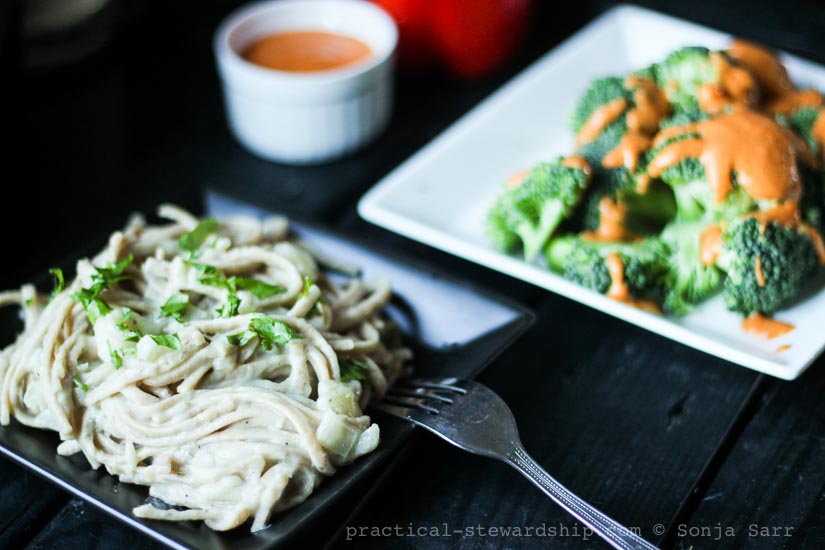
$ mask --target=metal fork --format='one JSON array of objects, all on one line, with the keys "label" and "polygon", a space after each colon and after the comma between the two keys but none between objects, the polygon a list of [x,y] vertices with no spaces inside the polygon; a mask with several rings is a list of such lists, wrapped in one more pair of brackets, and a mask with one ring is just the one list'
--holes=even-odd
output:
[{"label": "metal fork", "polygon": [[527,454],[520,440],[513,415],[506,403],[495,393],[485,386],[473,381],[454,378],[404,379],[393,387],[376,407],[390,414],[407,419],[439,436],[458,447],[470,452],[500,460],[514,467],[555,502],[615,548],[623,550],[639,549],[656,550],[656,547],[599,511],[572,493],[552,477],[533,459]]}]

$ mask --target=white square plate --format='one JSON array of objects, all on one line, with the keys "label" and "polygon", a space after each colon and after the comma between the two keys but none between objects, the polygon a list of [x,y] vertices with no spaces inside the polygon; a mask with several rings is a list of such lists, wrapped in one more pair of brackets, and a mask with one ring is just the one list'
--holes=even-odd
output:
[{"label": "white square plate", "polygon": [[[484,237],[484,222],[488,207],[501,190],[503,181],[516,170],[573,151],[573,137],[566,120],[576,100],[594,78],[612,74],[624,74],[664,58],[670,51],[686,45],[701,45],[716,49],[724,48],[732,38],[726,34],[636,7],[620,6],[605,13],[509,82],[377,184],[359,202],[359,213],[367,220],[408,237],[545,288],[682,343],[733,362],[784,379],[795,379],[825,347],[825,289],[821,288],[805,300],[777,314],[778,319],[797,326],[791,333],[772,340],[761,340],[742,332],[739,316],[727,311],[720,297],[708,301],[683,318],[662,317],[626,305],[573,284],[536,263],[530,264],[492,249]],[[795,83],[825,89],[825,68],[788,55],[781,55]],[[783,352],[777,350],[786,345],[791,346]]]}]

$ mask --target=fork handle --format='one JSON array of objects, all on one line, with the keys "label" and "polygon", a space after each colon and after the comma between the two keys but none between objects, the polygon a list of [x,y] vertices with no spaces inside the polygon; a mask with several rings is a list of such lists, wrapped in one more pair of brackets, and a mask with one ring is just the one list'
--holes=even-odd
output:
[{"label": "fork handle", "polygon": [[521,445],[517,445],[515,449],[506,458],[506,462],[515,468],[554,501],[601,537],[613,547],[622,550],[657,550],[657,547],[651,544],[573,494],[545,471],[533,458],[529,456]]}]

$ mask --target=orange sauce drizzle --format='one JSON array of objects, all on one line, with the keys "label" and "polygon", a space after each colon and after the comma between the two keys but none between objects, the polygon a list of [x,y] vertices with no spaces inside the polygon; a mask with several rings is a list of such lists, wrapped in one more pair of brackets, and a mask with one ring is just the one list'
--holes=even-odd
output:
[{"label": "orange sauce drizzle", "polygon": [[623,136],[619,144],[613,149],[606,154],[602,161],[603,166],[609,168],[618,168],[623,166],[634,172],[638,165],[638,160],[642,153],[649,149],[652,139],[646,135],[633,132],[629,132]]},{"label": "orange sauce drizzle", "polygon": [[765,110],[771,113],[789,113],[802,105],[813,106],[822,105],[822,96],[814,90],[796,90],[785,67],[773,52],[761,46],[741,40],[734,40],[726,52],[734,59],[749,70],[756,80],[762,95],[761,102],[765,105]]},{"label": "orange sauce drizzle", "polygon": [[697,98],[701,109],[712,114],[721,113],[729,104],[739,104],[750,105],[756,102],[756,89],[753,77],[746,69],[733,65],[721,52],[710,52],[710,60],[717,72],[719,79],[717,83],[709,83],[701,85],[697,91]]},{"label": "orange sauce drizzle", "polygon": [[818,144],[820,151],[819,150],[820,157],[825,158],[825,107],[820,112],[812,127],[811,133],[813,138]]},{"label": "orange sauce drizzle", "polygon": [[776,353],[781,353],[791,349],[792,346],[789,344],[782,344],[784,345],[780,345],[776,350]]},{"label": "orange sauce drizzle", "polygon": [[823,237],[818,230],[802,221],[799,214],[798,205],[795,200],[789,200],[771,208],[761,211],[755,212],[749,215],[760,221],[762,225],[761,230],[764,231],[768,223],[775,222],[792,227],[796,227],[810,238],[816,252],[820,264],[825,265],[825,241],[823,241]]},{"label": "orange sauce drizzle", "polygon": [[795,158],[804,151],[799,141],[794,138],[791,133],[770,118],[746,109],[738,109],[718,117],[665,130],[659,133],[654,142],[655,146],[674,136],[683,133],[697,133],[699,137],[682,140],[666,146],[653,158],[648,167],[648,175],[658,178],[665,169],[676,164],[686,157],[698,157],[703,166],[717,202],[721,202],[733,188],[732,172],[737,171],[739,184],[755,199],[785,199],[798,197],[801,192],[801,182]]},{"label": "orange sauce drizzle", "polygon": [[700,258],[703,265],[707,266],[714,265],[722,249],[722,227],[719,225],[710,225],[703,230],[700,239]]},{"label": "orange sauce drizzle", "polygon": [[771,96],[776,96],[795,89],[786,69],[775,55],[769,50],[761,46],[739,39],[735,39],[727,51],[728,55],[750,71],[756,80],[762,93]]},{"label": "orange sauce drizzle", "polygon": [[[634,88],[634,107],[629,110],[626,116],[628,131],[617,146],[606,154],[602,162],[603,166],[611,168],[625,167],[632,171],[636,170],[641,154],[651,146],[651,136],[658,130],[660,121],[670,112],[670,105],[664,92],[651,80],[631,75],[625,79],[624,84],[627,88]],[[640,184],[640,192],[644,192],[648,186]]]},{"label": "orange sauce drizzle", "polygon": [[625,302],[630,298],[629,290],[624,280],[624,266],[620,256],[616,253],[610,253],[606,259],[606,264],[611,277],[611,285],[606,295],[615,300]]},{"label": "orange sauce drizzle", "polygon": [[520,186],[526,179],[530,172],[530,169],[525,168],[518,171],[512,174],[506,181],[505,186],[508,188],[514,188]]},{"label": "orange sauce drizzle", "polygon": [[615,201],[609,197],[603,197],[599,203],[600,222],[598,228],[594,231],[587,231],[582,234],[583,238],[596,241],[619,241],[626,240],[629,236],[624,224],[627,208],[624,204]]},{"label": "orange sauce drizzle", "polygon": [[757,280],[757,282],[760,287],[764,287],[766,283],[763,272],[762,268],[762,264],[761,257],[757,257],[755,261],[755,265],[754,270]]},{"label": "orange sauce drizzle", "polygon": [[766,111],[773,114],[778,113],[789,114],[801,107],[818,107],[823,105],[823,100],[821,95],[817,91],[808,89],[799,91],[793,90],[784,93],[766,101],[764,107]]},{"label": "orange sauce drizzle", "polygon": [[589,177],[591,173],[591,167],[587,161],[587,160],[580,156],[574,156],[567,157],[562,160],[562,166],[569,168],[576,168],[581,170]]},{"label": "orange sauce drizzle", "polygon": [[595,110],[578,132],[576,138],[576,143],[580,145],[588,143],[596,139],[601,132],[621,115],[627,107],[627,101],[622,98],[617,98]]},{"label": "orange sauce drizzle", "polygon": [[658,129],[660,121],[670,113],[670,106],[665,94],[652,80],[630,75],[625,79],[624,83],[627,88],[635,88],[633,97],[635,106],[627,112],[627,126],[630,131],[646,134],[654,134]]},{"label": "orange sauce drizzle", "polygon": [[606,259],[606,263],[611,279],[611,285],[606,295],[610,298],[643,310],[655,313],[661,313],[661,308],[654,302],[650,300],[636,299],[632,298],[624,279],[624,266],[620,256],[616,253],[610,253]]},{"label": "orange sauce drizzle", "polygon": [[772,339],[785,334],[795,329],[793,325],[776,320],[757,313],[749,316],[742,321],[741,327],[747,333],[768,339]]}]

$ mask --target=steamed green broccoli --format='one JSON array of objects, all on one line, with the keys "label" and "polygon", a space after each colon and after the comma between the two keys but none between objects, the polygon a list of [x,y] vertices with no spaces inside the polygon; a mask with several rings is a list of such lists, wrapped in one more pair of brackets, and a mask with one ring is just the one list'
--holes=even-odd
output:
[{"label": "steamed green broccoli", "polygon": [[716,264],[727,274],[723,294],[727,308],[747,316],[753,313],[771,314],[791,302],[799,293],[804,284],[818,267],[818,260],[814,246],[809,236],[797,228],[774,222],[764,223],[753,216],[749,216],[730,223],[723,233],[723,247]]},{"label": "steamed green broccoli", "polygon": [[[686,157],[678,163],[665,169],[659,178],[671,188],[675,196],[676,210],[676,219],[684,221],[711,217],[717,220],[733,219],[758,208],[757,202],[741,187],[735,184],[733,189],[721,202],[717,202],[712,189],[707,179],[704,166],[697,157]],[[669,139],[647,153],[646,164],[648,164],[665,148],[677,141],[699,137],[695,133],[687,132]],[[732,177],[736,183],[736,173]]]},{"label": "steamed green broccoli", "polygon": [[666,271],[666,261],[667,249],[658,238],[652,237],[632,243],[597,241],[571,235],[556,238],[551,241],[545,252],[548,265],[567,279],[602,294],[607,294],[613,281],[607,261],[608,257],[615,252],[622,261],[624,282],[633,298],[660,301],[662,293],[661,282]]},{"label": "steamed green broccoli", "polygon": [[[735,66],[740,65],[723,51],[715,52],[703,47],[689,46],[675,51],[669,54],[665,60],[656,66],[656,82],[665,92],[676,112],[699,112],[698,90],[701,86],[707,84],[717,84],[720,80],[720,75],[712,59],[712,54],[720,55],[730,64]],[[756,92],[754,83],[752,92]]]},{"label": "steamed green broccoli", "polygon": [[824,153],[820,149],[820,145],[814,137],[812,132],[814,124],[825,108],[816,106],[803,106],[796,109],[791,114],[780,114],[776,116],[776,120],[781,124],[789,128],[796,134],[805,141],[812,153],[816,156],[820,156]]},{"label": "steamed green broccoli", "polygon": [[551,163],[542,163],[533,168],[520,184],[505,191],[496,201],[488,214],[487,223],[487,234],[496,248],[506,252],[513,252],[521,245],[526,259],[531,260],[539,253],[563,220],[571,214],[580,200],[589,180],[588,175],[581,168],[564,166],[562,157]]},{"label": "steamed green broccoli", "polygon": [[714,83],[719,80],[719,76],[710,58],[710,50],[704,47],[693,46],[680,49],[670,53],[656,68],[656,82],[665,92],[672,105],[680,111],[699,111],[697,96],[697,92],[700,86],[707,83]]},{"label": "steamed green broccoli", "polygon": [[802,194],[799,201],[799,209],[802,220],[812,226],[821,233],[825,235],[825,168],[820,167],[819,169],[810,166],[801,160],[798,164],[802,187]]},{"label": "steamed green broccoli", "polygon": [[664,283],[666,290],[664,301],[664,311],[677,315],[683,315],[689,312],[693,306],[716,294],[721,288],[725,275],[714,265],[705,265],[701,256],[701,241],[704,230],[715,223],[713,220],[697,220],[695,221],[677,221],[670,224],[662,231],[661,238],[668,250],[667,267]]},{"label": "steamed green broccoli", "polygon": [[593,81],[580,99],[573,112],[570,123],[573,131],[578,133],[594,112],[615,100],[620,99],[624,99],[630,105],[633,98],[631,90],[625,87],[622,78],[614,77],[605,77]]},{"label": "steamed green broccoli", "polygon": [[676,208],[673,192],[664,185],[656,181],[650,182],[645,193],[639,193],[639,181],[626,169],[608,169],[598,166],[593,169],[592,180],[567,228],[574,231],[596,231],[601,224],[601,201],[606,198],[612,200],[626,210],[625,219],[625,227],[630,233],[641,234],[655,233],[675,216]]},{"label": "steamed green broccoli", "polygon": [[681,126],[697,122],[708,119],[709,115],[697,108],[692,110],[676,110],[671,115],[660,122],[660,129],[664,129],[668,128]]}]

